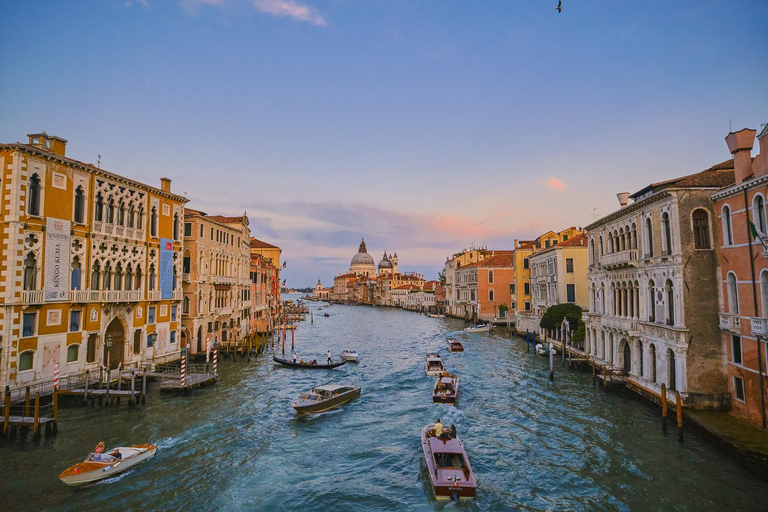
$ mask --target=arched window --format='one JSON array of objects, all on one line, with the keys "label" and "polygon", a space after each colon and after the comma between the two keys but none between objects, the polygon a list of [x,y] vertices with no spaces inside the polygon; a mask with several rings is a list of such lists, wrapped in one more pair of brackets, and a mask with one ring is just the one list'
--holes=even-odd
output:
[{"label": "arched window", "polygon": [[117,224],[121,226],[125,224],[125,206],[123,201],[121,200],[119,203],[117,213]]},{"label": "arched window", "polygon": [[653,256],[653,231],[651,219],[649,216],[646,220],[646,230],[647,246],[646,244],[647,251],[646,256],[651,257]]},{"label": "arched window", "polygon": [[648,322],[656,322],[655,311],[655,284],[653,280],[649,280],[647,293],[648,299],[647,303],[648,307]]},{"label": "arched window", "polygon": [[489,290],[488,299],[491,302],[495,301],[494,300],[494,290],[492,289]]},{"label": "arched window", "polygon": [[103,212],[104,208],[103,199],[100,192],[96,194],[95,200],[94,213],[94,218],[96,222],[101,222],[103,219]]},{"label": "arched window", "polygon": [[82,282],[81,284],[82,279],[81,266],[79,259],[77,256],[73,258],[71,272],[71,290],[81,290]]},{"label": "arched window", "polygon": [[189,314],[190,310],[190,301],[189,297],[185,295],[183,301],[183,307],[182,312],[185,314]]},{"label": "arched window", "polygon": [[667,386],[670,391],[675,391],[677,387],[676,378],[676,360],[675,355],[672,349],[667,349]]},{"label": "arched window", "polygon": [[174,214],[173,227],[173,239],[178,241],[179,237],[179,219],[178,214]]},{"label": "arched window", "polygon": [[172,285],[172,289],[174,290],[177,288],[178,282],[177,267],[175,264],[173,267]]},{"label": "arched window", "polygon": [[143,206],[140,206],[137,213],[136,228],[140,230],[142,229],[143,223]]},{"label": "arched window", "polygon": [[149,291],[154,291],[155,289],[155,276],[156,278],[154,264],[151,264],[149,268],[148,287]]},{"label": "arched window", "polygon": [[134,206],[135,205],[131,204],[129,206],[126,225],[129,229],[134,227],[135,219],[135,211]]},{"label": "arched window", "polygon": [[[739,314],[739,309],[738,286],[736,274],[732,271],[727,274],[727,285],[728,307],[728,312],[731,314]],[[762,274],[761,276],[761,282],[762,280]]]},{"label": "arched window", "polygon": [[135,281],[135,285],[134,289],[137,290],[141,290],[143,289],[142,282],[142,274],[140,265],[137,265],[136,270]]},{"label": "arched window", "polygon": [[30,252],[27,256],[24,261],[24,283],[23,281],[24,290],[28,290],[28,291],[37,289],[37,276],[36,259],[34,253]]},{"label": "arched window", "polygon": [[665,288],[666,288],[667,302],[667,317],[666,321],[667,325],[675,325],[675,316],[674,293],[674,288],[673,284],[671,280],[667,280]]},{"label": "arched window", "polygon": [[672,253],[672,248],[671,225],[670,220],[668,212],[664,212],[661,217],[662,223],[662,227],[665,247],[663,247],[663,252],[668,255]]},{"label": "arched window", "polygon": [[67,347],[67,362],[75,362],[79,361],[79,352],[80,344],[74,344]]},{"label": "arched window", "polygon": [[643,346],[642,342],[638,340],[637,343],[638,370],[637,375],[643,378],[644,374],[644,361]]},{"label": "arched window", "polygon": [[621,227],[619,234],[619,250],[621,250],[622,251],[626,249],[626,245],[624,229],[622,228]]},{"label": "arched window", "polygon": [[731,212],[729,206],[725,205],[722,211],[722,221],[723,227],[724,245],[733,245],[733,238],[731,222]]},{"label": "arched window", "polygon": [[762,308],[761,313],[762,318],[768,318],[768,270],[763,270],[760,275],[761,304]]},{"label": "arched window", "polygon": [[600,313],[602,314],[606,313],[606,308],[605,291],[605,287],[604,283],[601,283],[600,292],[600,300],[601,304],[600,305]]},{"label": "arched window", "polygon": [[19,368],[18,366],[19,371],[32,370],[34,363],[34,356],[35,352],[31,350],[23,352],[19,355]]},{"label": "arched window", "polygon": [[652,382],[656,383],[656,350],[654,344],[649,344],[649,366],[648,379]]},{"label": "arched window", "polygon": [[633,223],[631,227],[632,243],[631,249],[637,249],[637,228],[635,223]]},{"label": "arched window", "polygon": [[767,234],[767,230],[768,224],[766,221],[766,212],[764,198],[760,195],[756,195],[753,202],[753,222],[761,235]]},{"label": "arched window", "polygon": [[105,222],[108,223],[114,223],[114,202],[113,198],[110,197],[107,202],[105,217]]},{"label": "arched window", "polygon": [[130,264],[127,267],[124,280],[124,290],[129,291],[133,290],[133,277],[134,279],[132,267]]},{"label": "arched window", "polygon": [[692,215],[694,235],[694,243],[696,249],[711,249],[709,232],[708,215],[706,211],[702,209],[696,209]]},{"label": "arched window", "polygon": [[100,289],[100,265],[98,261],[93,264],[92,269],[90,288],[91,290],[95,291]]},{"label": "arched window", "polygon": [[29,178],[28,191],[28,214],[37,216],[40,215],[41,195],[41,182],[39,176],[35,173]]},{"label": "arched window", "polygon": [[493,284],[494,282],[494,275],[492,270],[488,272],[488,282],[489,284]]},{"label": "arched window", "polygon": [[111,263],[107,262],[104,268],[102,278],[102,290],[111,290],[111,276],[112,270]]},{"label": "arched window", "polygon": [[119,292],[122,288],[123,280],[123,275],[122,264],[118,263],[116,267],[114,278],[114,289]]},{"label": "arched window", "polygon": [[85,195],[82,186],[78,186],[75,192],[74,217],[74,221],[81,224],[84,223]]},{"label": "arched window", "polygon": [[155,207],[151,207],[150,222],[150,235],[153,236],[157,236],[157,211]]},{"label": "arched window", "polygon": [[603,239],[601,234],[598,238],[599,251],[599,255],[601,256],[605,254],[604,253]]}]

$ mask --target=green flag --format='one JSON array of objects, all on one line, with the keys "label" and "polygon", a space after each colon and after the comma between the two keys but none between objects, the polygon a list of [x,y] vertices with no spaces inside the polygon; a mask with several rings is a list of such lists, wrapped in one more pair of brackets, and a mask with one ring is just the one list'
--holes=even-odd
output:
[{"label": "green flag", "polygon": [[755,225],[752,221],[748,219],[749,230],[753,240],[757,240],[759,238],[759,234],[757,229]]}]

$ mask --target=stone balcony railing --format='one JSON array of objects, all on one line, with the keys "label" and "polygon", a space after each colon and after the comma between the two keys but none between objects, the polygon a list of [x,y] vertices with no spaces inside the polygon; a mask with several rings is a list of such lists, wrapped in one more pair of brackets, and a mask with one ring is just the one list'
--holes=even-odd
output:
[{"label": "stone balcony railing", "polygon": [[186,283],[190,283],[191,281],[190,274],[188,273],[183,273],[182,276],[182,282]]},{"label": "stone balcony railing", "polygon": [[147,294],[147,300],[152,301],[160,301],[162,297],[162,292],[158,290],[154,290],[152,291],[148,291]]},{"label": "stone balcony railing", "polygon": [[753,335],[758,336],[763,336],[768,335],[768,319],[762,318],[750,318],[751,330]]},{"label": "stone balcony railing", "polygon": [[214,283],[221,284],[233,284],[235,283],[237,278],[233,276],[212,275],[211,278]]},{"label": "stone balcony railing", "polygon": [[719,313],[719,323],[721,329],[733,332],[740,334],[741,330],[740,318],[738,315],[723,313]]},{"label": "stone balcony railing", "polygon": [[28,304],[40,304],[44,303],[44,290],[23,290],[21,294],[21,302]]},{"label": "stone balcony railing", "polygon": [[173,291],[173,297],[172,297],[174,301],[179,301],[183,300],[183,290],[179,289]]},{"label": "stone balcony railing", "polygon": [[638,319],[626,318],[611,316],[602,316],[602,325],[606,327],[612,328],[625,331],[631,336],[635,336],[639,335]]},{"label": "stone balcony railing", "polygon": [[635,248],[631,250],[625,250],[600,256],[600,264],[603,266],[628,266],[637,260],[638,252]]},{"label": "stone balcony railing", "polygon": [[220,316],[224,316],[231,315],[233,310],[231,307],[223,307],[221,308],[217,308],[215,309],[215,313]]}]

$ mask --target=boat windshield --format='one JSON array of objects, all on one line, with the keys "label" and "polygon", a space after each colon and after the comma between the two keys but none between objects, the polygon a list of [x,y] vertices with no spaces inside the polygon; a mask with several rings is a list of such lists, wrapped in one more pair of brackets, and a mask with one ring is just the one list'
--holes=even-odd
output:
[{"label": "boat windshield", "polygon": [[459,453],[436,453],[434,456],[436,468],[445,468],[464,469],[466,465],[464,459],[463,455]]}]

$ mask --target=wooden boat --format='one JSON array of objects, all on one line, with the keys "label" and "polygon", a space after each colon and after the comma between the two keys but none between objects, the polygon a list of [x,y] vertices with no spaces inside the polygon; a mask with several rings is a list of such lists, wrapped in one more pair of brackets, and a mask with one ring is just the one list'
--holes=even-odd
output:
[{"label": "wooden boat", "polygon": [[326,385],[313,388],[310,393],[301,395],[292,405],[297,412],[302,413],[315,413],[325,411],[337,407],[354,399],[359,397],[361,393],[361,388],[353,386],[333,385]]},{"label": "wooden boat", "polygon": [[454,437],[444,435],[442,438],[435,437],[434,422],[424,427],[421,433],[421,438],[424,455],[435,497],[439,500],[448,499],[455,501],[474,498],[476,493],[477,483],[464,447],[458,436]]},{"label": "wooden boat", "polygon": [[324,317],[328,317],[331,315],[327,312],[325,312],[324,315]]},{"label": "wooden boat", "polygon": [[442,314],[428,314],[428,317],[433,318],[446,318],[446,316]]},{"label": "wooden boat", "polygon": [[448,339],[448,342],[451,352],[463,352],[464,350],[463,344],[458,340],[456,339]]},{"label": "wooden boat", "polygon": [[470,333],[477,333],[488,332],[492,329],[492,325],[488,324],[476,324],[476,325],[469,327],[465,328],[464,331]]},{"label": "wooden boat", "polygon": [[343,350],[340,356],[343,360],[350,362],[357,362],[359,358],[359,354],[354,350],[350,350],[347,349]]},{"label": "wooden boat", "polygon": [[[72,486],[79,486],[102,480],[123,472],[152,457],[156,454],[157,446],[149,444],[141,444],[131,446],[119,447],[103,452],[102,460],[96,461],[92,452],[85,460],[65,469],[58,477],[66,484]],[[120,452],[121,458],[113,458],[116,450]]]},{"label": "wooden boat", "polygon": [[292,360],[276,357],[278,356],[273,356],[273,360],[278,363],[287,366],[297,368],[320,369],[330,369],[338,367],[344,365],[348,361],[342,360],[342,361],[329,364],[311,364],[311,362],[298,362],[294,363]]},{"label": "wooden boat", "polygon": [[451,374],[444,372],[436,381],[433,391],[433,403],[445,403],[451,405],[455,405],[457,399],[459,388],[459,379],[455,374]]},{"label": "wooden boat", "polygon": [[425,361],[425,368],[427,376],[437,376],[444,372],[445,370],[441,357],[437,353],[427,354]]}]

